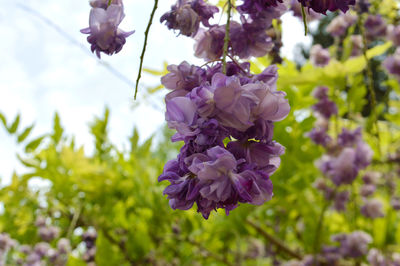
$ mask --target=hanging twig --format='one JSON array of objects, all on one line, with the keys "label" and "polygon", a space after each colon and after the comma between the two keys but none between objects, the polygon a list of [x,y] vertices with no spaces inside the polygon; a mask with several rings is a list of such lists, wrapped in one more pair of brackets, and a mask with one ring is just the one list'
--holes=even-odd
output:
[{"label": "hanging twig", "polygon": [[228,52],[230,37],[230,27],[231,13],[232,5],[231,0],[228,0],[227,2],[228,6],[227,11],[227,21],[225,29],[224,45],[223,50],[223,73],[226,74],[226,59]]},{"label": "hanging twig", "polygon": [[277,247],[288,255],[292,257],[297,259],[302,260],[302,256],[296,252],[287,247],[283,241],[273,236],[264,230],[258,225],[256,223],[249,219],[246,219],[246,223],[247,223],[251,226],[259,233],[271,243]]},{"label": "hanging twig", "polygon": [[151,27],[155,12],[157,10],[158,6],[158,0],[155,0],[153,9],[150,15],[150,18],[146,29],[144,34],[145,36],[142,52],[140,57],[140,61],[139,70],[136,82],[134,98],[136,100],[138,89],[138,87],[141,76],[142,69],[143,65],[144,57],[146,50],[149,32]]},{"label": "hanging twig", "polygon": [[306,15],[304,6],[301,3],[301,9],[303,21],[304,26],[305,36],[307,36],[308,32],[307,18]]}]

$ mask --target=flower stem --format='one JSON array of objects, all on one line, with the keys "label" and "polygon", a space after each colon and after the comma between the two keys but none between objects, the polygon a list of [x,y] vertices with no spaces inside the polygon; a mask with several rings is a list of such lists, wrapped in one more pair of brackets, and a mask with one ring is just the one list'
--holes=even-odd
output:
[{"label": "flower stem", "polygon": [[374,81],[371,62],[370,61],[367,55],[368,44],[367,41],[366,34],[365,30],[363,26],[363,16],[360,16],[358,23],[359,29],[361,33],[363,44],[363,55],[367,65],[367,85],[370,96],[371,104],[371,113],[373,116],[376,133],[377,140],[378,154],[379,159],[381,156],[380,133],[378,121],[378,114],[376,108],[377,105],[376,100],[376,96],[374,88]]},{"label": "flower stem", "polygon": [[110,4],[111,6],[112,0],[109,0],[107,5],[109,8]]},{"label": "flower stem", "polygon": [[306,15],[304,6],[301,3],[301,9],[303,21],[304,26],[305,36],[307,36],[308,32],[307,18]]},{"label": "flower stem", "polygon": [[232,5],[231,0],[228,0],[227,3],[228,6],[227,11],[227,21],[225,29],[224,45],[223,50],[223,68],[222,70],[225,75],[226,73],[226,59],[228,52],[230,37],[230,27],[231,13]]},{"label": "flower stem", "polygon": [[269,241],[269,242],[277,247],[288,255],[292,257],[297,259],[302,260],[302,256],[296,252],[287,247],[283,241],[273,236],[264,230],[258,225],[256,223],[249,219],[246,219],[246,223],[253,227],[256,231]]},{"label": "flower stem", "polygon": [[134,100],[136,100],[138,89],[138,87],[141,76],[142,69],[143,65],[144,57],[146,50],[149,32],[151,27],[155,12],[157,10],[158,6],[158,0],[155,0],[154,3],[153,10],[152,10],[148,24],[144,34],[145,36],[144,43],[142,51],[140,58],[140,62],[138,75],[137,77],[135,89]]}]

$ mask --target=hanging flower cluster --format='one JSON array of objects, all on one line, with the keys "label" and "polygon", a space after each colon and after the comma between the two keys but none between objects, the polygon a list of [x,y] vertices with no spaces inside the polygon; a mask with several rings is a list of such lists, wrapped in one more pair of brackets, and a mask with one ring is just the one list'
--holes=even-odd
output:
[{"label": "hanging flower cluster", "polygon": [[371,149],[362,139],[361,127],[352,131],[344,128],[335,141],[328,135],[329,125],[329,118],[338,112],[336,104],[328,98],[328,94],[329,88],[325,87],[317,87],[314,92],[314,96],[319,101],[313,106],[313,110],[316,112],[317,120],[316,126],[308,135],[314,143],[321,145],[327,149],[327,154],[323,155],[321,159],[317,162],[318,167],[325,176],[328,177],[333,186],[329,185],[326,179],[318,179],[315,183],[315,187],[323,192],[327,200],[333,200],[335,209],[339,211],[344,211],[346,203],[349,198],[349,191],[345,190],[339,191],[341,187],[352,183],[358,175],[360,171],[368,166],[371,162],[373,153]]},{"label": "hanging flower cluster", "polygon": [[178,66],[172,65],[167,68],[171,72],[162,78],[163,85],[172,91],[166,96],[166,118],[169,127],[174,129],[178,132],[172,137],[172,141],[185,141],[177,158],[167,163],[158,181],[168,180],[172,183],[163,191],[170,200],[170,204],[173,209],[190,209],[195,202],[199,210],[206,219],[212,210],[223,207],[228,213],[240,203],[262,204],[272,197],[272,184],[269,177],[279,166],[279,156],[283,154],[284,148],[273,140],[273,122],[281,120],[286,117],[290,108],[284,92],[276,91],[277,72],[274,66],[268,67],[262,74],[250,75],[248,62],[238,66],[232,62],[228,62],[227,75],[222,73],[222,64],[218,63],[212,67],[202,68],[183,62]]},{"label": "hanging flower cluster", "polygon": [[89,3],[92,7],[89,18],[89,27],[81,30],[82,33],[90,35],[86,38],[91,45],[91,49],[100,59],[100,53],[102,52],[108,55],[111,55],[120,51],[125,43],[127,37],[134,33],[134,31],[126,32],[118,28],[119,25],[125,16],[122,0],[112,0],[109,6],[109,0],[94,0]]}]

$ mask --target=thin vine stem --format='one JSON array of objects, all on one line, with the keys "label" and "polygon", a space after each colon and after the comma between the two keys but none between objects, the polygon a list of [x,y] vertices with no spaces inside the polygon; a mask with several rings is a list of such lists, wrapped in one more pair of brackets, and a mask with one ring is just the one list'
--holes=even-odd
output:
[{"label": "thin vine stem", "polygon": [[227,11],[227,21],[225,29],[224,45],[223,50],[223,69],[222,69],[224,74],[226,74],[226,59],[228,52],[229,43],[230,39],[230,27],[231,13],[232,5],[231,0],[228,0],[227,3],[228,6]]},{"label": "thin vine stem", "polygon": [[253,227],[256,231],[266,239],[272,244],[274,245],[291,257],[297,259],[302,260],[302,256],[296,252],[287,247],[283,241],[270,234],[264,230],[257,224],[251,220],[250,219],[246,219],[246,223]]},{"label": "thin vine stem", "polygon": [[373,77],[372,66],[367,54],[368,44],[365,30],[363,26],[363,17],[361,14],[358,23],[359,29],[362,37],[363,47],[362,52],[363,50],[363,56],[366,62],[367,68],[367,85],[370,96],[371,102],[371,112],[374,117],[374,122],[376,133],[377,140],[378,154],[379,158],[381,155],[380,132],[379,128],[378,119],[378,114],[376,108],[377,107],[375,90],[374,89],[374,81]]},{"label": "thin vine stem", "polygon": [[138,89],[139,83],[141,76],[142,69],[143,65],[144,57],[146,50],[148,38],[150,30],[154,16],[156,9],[157,11],[158,5],[158,0],[154,0],[154,4],[150,17],[147,27],[144,34],[145,36],[142,52],[140,58],[140,62],[138,74],[136,82],[134,98],[134,100],[136,100]]},{"label": "thin vine stem", "polygon": [[110,6],[112,2],[112,0],[109,0],[107,6]]},{"label": "thin vine stem", "polygon": [[[324,223],[325,215],[328,209],[331,204],[331,200],[327,200],[324,205],[322,209],[319,217],[315,235],[314,240],[313,247],[314,261],[314,265],[318,264],[317,263],[317,255],[320,249],[321,232],[322,232],[323,227]],[[332,199],[336,196],[337,188],[335,188],[332,195]]]},{"label": "thin vine stem", "polygon": [[304,6],[301,3],[301,9],[303,21],[304,26],[305,36],[307,36],[308,32],[307,18],[306,15]]}]

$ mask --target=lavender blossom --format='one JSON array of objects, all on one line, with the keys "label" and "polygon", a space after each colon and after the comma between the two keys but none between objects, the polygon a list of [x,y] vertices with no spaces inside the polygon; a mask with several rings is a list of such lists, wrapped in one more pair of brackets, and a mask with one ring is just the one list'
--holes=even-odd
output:
[{"label": "lavender blossom", "polygon": [[395,26],[393,25],[389,25],[387,31],[387,36],[390,41],[392,41],[395,46],[400,46],[400,25]]},{"label": "lavender blossom", "polygon": [[366,31],[367,38],[371,39],[375,39],[386,35],[387,27],[386,23],[383,18],[379,15],[369,15],[366,20],[364,24]]},{"label": "lavender blossom", "polygon": [[310,138],[315,144],[324,146],[325,148],[332,140],[332,139],[327,133],[325,128],[313,128],[312,131],[307,133],[306,136]]},{"label": "lavender blossom", "polygon": [[202,0],[179,0],[175,5],[171,7],[171,11],[164,14],[160,19],[161,23],[165,21],[168,29],[179,30],[182,35],[194,37],[199,30],[200,22],[205,26],[210,27],[209,20],[211,18],[218,12],[218,7],[207,4]]},{"label": "lavender blossom", "polygon": [[363,256],[367,254],[368,250],[368,246],[372,241],[372,237],[368,234],[362,231],[355,231],[349,234],[341,234],[332,236],[332,241],[340,242],[340,247],[339,251],[343,256],[348,257],[355,258]]},{"label": "lavender blossom", "polygon": [[100,59],[100,52],[110,55],[117,53],[121,50],[126,41],[127,37],[134,33],[134,31],[129,32],[125,32],[118,28],[125,15],[124,14],[122,2],[119,4],[112,4],[105,9],[101,7],[93,7],[90,12],[89,21],[89,27],[81,30],[81,32],[90,35],[86,38],[91,45],[92,52],[96,52],[96,54]]},{"label": "lavender blossom", "polygon": [[325,14],[328,10],[331,11],[341,10],[342,12],[346,12],[349,8],[350,5],[355,5],[356,0],[323,0],[325,1],[317,0],[297,0],[305,7],[313,9],[315,12]]},{"label": "lavender blossom", "polygon": [[224,26],[214,26],[207,30],[200,29],[195,37],[196,43],[194,48],[195,50],[195,56],[202,58],[206,60],[213,60],[217,59],[221,57],[223,53],[224,40],[225,36],[225,30]]},{"label": "lavender blossom", "polygon": [[396,210],[400,210],[400,197],[394,197],[390,200],[392,201],[390,202],[393,209]]},{"label": "lavender blossom", "polygon": [[364,45],[363,43],[363,39],[361,35],[353,35],[349,37],[351,38],[350,39],[352,44],[352,49],[351,56],[356,57],[354,56],[359,56],[362,54]]},{"label": "lavender blossom", "polygon": [[373,195],[373,194],[376,190],[376,186],[372,184],[364,184],[361,188],[360,192],[361,196],[365,197],[369,197],[369,196]]},{"label": "lavender blossom", "polygon": [[387,57],[383,62],[382,65],[386,68],[389,73],[393,75],[399,80],[400,80],[400,48],[397,48],[395,52],[392,56]]},{"label": "lavender blossom", "polygon": [[323,48],[320,44],[315,44],[317,45],[312,46],[310,52],[310,60],[315,66],[322,67],[326,66],[329,63],[330,59],[330,54],[328,50]]},{"label": "lavender blossom", "polygon": [[[302,19],[302,9],[301,4],[296,0],[292,0],[290,3],[290,9],[295,17]],[[307,8],[309,9],[305,9],[306,14],[306,18],[308,22],[319,19],[321,18],[321,14],[317,13],[311,9]]]},{"label": "lavender blossom", "polygon": [[39,232],[38,232],[41,239],[47,242],[49,242],[58,237],[59,232],[59,228],[54,226],[51,226],[47,227],[43,227],[39,228]]},{"label": "lavender blossom", "polygon": [[366,217],[373,219],[381,217],[385,216],[384,215],[382,208],[383,207],[381,201],[380,201],[376,199],[369,199],[371,200],[366,200],[364,204],[361,208],[361,213]]},{"label": "lavender blossom", "polygon": [[357,20],[357,16],[352,15],[348,13],[344,14],[342,14],[334,18],[327,27],[326,30],[330,34],[335,37],[343,36],[346,32],[349,27],[355,24]]},{"label": "lavender blossom", "polygon": [[388,265],[386,260],[383,254],[378,250],[374,248],[368,252],[368,254],[367,259],[371,266],[384,266]]}]

